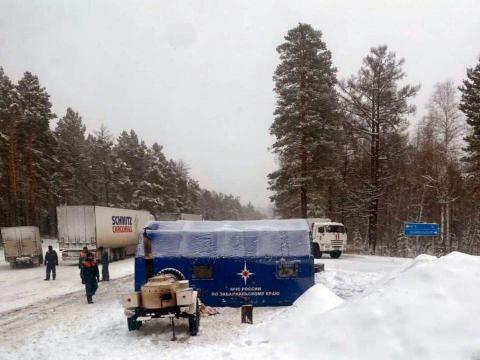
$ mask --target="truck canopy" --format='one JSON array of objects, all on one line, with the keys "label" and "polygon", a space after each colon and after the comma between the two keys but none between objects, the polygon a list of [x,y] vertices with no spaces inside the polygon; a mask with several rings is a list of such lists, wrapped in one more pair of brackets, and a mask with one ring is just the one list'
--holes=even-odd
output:
[{"label": "truck canopy", "polygon": [[[147,233],[151,243],[152,254],[155,258],[168,257],[276,257],[289,257],[310,256],[310,246],[309,229],[307,223],[304,219],[290,219],[286,220],[229,221],[178,221],[172,222],[152,221],[147,224]],[[145,256],[143,236],[140,236],[137,249],[137,257]]]}]

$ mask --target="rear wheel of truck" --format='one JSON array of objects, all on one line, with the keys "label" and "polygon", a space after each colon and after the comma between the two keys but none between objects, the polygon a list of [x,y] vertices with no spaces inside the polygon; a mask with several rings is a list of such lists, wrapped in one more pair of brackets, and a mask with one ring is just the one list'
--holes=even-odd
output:
[{"label": "rear wheel of truck", "polygon": [[340,257],[341,255],[341,251],[335,250],[337,251],[334,251],[330,252],[330,257],[334,259],[336,259]]},{"label": "rear wheel of truck", "polygon": [[127,318],[128,330],[130,331],[134,331],[139,330],[142,325],[142,322],[138,321],[137,321],[135,316]]},{"label": "rear wheel of truck", "polygon": [[320,250],[319,244],[317,243],[313,243],[313,254],[314,258],[318,259],[322,257],[322,252]]},{"label": "rear wheel of truck", "polygon": [[189,331],[191,336],[196,336],[198,332],[200,325],[200,310],[198,297],[197,296],[196,305],[196,309],[195,314],[191,315],[188,320],[189,320]]},{"label": "rear wheel of truck", "polygon": [[13,269],[15,269],[17,266],[15,261],[8,263],[10,264],[10,268]]}]

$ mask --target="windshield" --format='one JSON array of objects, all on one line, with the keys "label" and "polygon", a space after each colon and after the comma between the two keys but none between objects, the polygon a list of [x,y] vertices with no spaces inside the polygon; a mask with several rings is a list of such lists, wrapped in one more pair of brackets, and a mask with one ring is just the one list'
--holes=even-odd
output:
[{"label": "windshield", "polygon": [[326,233],[345,233],[345,227],[341,225],[329,225],[325,226]]}]

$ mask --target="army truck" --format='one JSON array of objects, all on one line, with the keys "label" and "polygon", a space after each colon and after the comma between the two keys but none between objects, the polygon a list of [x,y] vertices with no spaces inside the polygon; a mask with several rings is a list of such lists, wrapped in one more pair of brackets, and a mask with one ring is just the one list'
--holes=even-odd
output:
[{"label": "army truck", "polygon": [[42,244],[38,227],[34,226],[21,226],[19,227],[5,227],[1,228],[1,236],[3,240],[5,261],[9,262],[11,268],[15,268],[23,266],[40,266],[43,262]]}]

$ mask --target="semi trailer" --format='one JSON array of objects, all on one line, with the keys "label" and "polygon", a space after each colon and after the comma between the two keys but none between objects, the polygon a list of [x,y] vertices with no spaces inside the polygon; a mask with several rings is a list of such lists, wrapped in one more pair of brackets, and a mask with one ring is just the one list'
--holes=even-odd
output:
[{"label": "semi trailer", "polygon": [[43,261],[42,245],[38,227],[34,226],[21,226],[17,227],[7,227],[1,228],[1,235],[3,242],[5,260],[10,263],[10,268],[15,268],[21,266],[37,266],[41,265]]},{"label": "semi trailer", "polygon": [[138,234],[142,232],[145,224],[154,218],[148,211],[123,209],[99,206],[83,206],[58,206],[57,211],[59,247],[62,254],[62,260],[67,261],[78,261],[81,250],[86,246],[91,251],[96,251],[100,246],[108,251],[111,261],[122,259],[126,256],[135,254],[136,245]]}]

